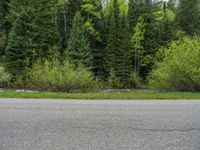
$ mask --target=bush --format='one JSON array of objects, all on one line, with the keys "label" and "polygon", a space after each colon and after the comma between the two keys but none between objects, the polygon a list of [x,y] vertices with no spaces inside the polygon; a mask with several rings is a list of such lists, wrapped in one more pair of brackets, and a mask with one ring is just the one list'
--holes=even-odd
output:
[{"label": "bush", "polygon": [[0,87],[2,87],[6,85],[9,81],[10,79],[10,75],[5,71],[4,67],[0,66]]},{"label": "bush", "polygon": [[149,84],[151,88],[159,90],[176,91],[199,91],[200,89],[200,41],[199,37],[190,38],[188,37],[184,37],[183,39],[172,43],[169,47],[168,49],[165,49],[163,61],[162,62],[158,62],[155,68],[152,72],[149,78]]},{"label": "bush", "polygon": [[142,80],[138,74],[134,71],[130,74],[130,76],[129,83],[131,88],[141,88],[142,87],[142,83],[141,85],[142,81]]},{"label": "bush", "polygon": [[40,90],[60,91],[65,92],[75,92],[73,91],[82,92],[87,92],[96,90],[98,87],[97,81],[95,80],[93,75],[86,69],[81,66],[76,67],[71,64],[66,60],[62,63],[56,59],[57,60],[53,60],[49,61],[47,60],[43,62],[41,61],[36,62],[33,66],[29,73],[29,82],[30,80],[29,86],[32,88],[39,90]]}]

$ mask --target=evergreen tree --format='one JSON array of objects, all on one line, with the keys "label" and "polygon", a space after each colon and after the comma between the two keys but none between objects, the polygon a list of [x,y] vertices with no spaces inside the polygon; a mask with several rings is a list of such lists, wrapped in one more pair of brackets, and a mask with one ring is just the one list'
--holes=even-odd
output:
[{"label": "evergreen tree", "polygon": [[8,18],[9,13],[10,9],[9,6],[10,0],[0,0],[0,55],[4,53],[8,43],[8,37],[11,27],[11,23],[9,19]]},{"label": "evergreen tree", "polygon": [[[176,10],[176,8],[177,0],[168,0],[167,4],[167,8],[172,11],[175,12]],[[166,2],[165,1],[165,3],[166,3]]]},{"label": "evergreen tree", "polygon": [[146,77],[151,70],[154,64],[154,60],[156,52],[157,52],[160,47],[160,42],[161,44],[160,37],[160,27],[156,20],[155,21],[154,12],[158,10],[156,10],[154,9],[154,5],[157,5],[151,2],[153,1],[149,0],[147,0],[145,1],[144,10],[145,10],[144,14],[142,14],[143,19],[144,17],[145,29],[145,33],[144,37],[145,39],[142,44],[144,48],[144,55],[143,64],[140,68],[140,74],[144,77]]},{"label": "evergreen tree", "polygon": [[[49,52],[49,48],[57,44],[57,34],[55,20],[55,10],[54,12],[55,0],[48,1],[50,0],[32,1],[15,1],[11,1],[11,12],[14,12],[11,14],[12,26],[13,26],[11,36],[10,34],[8,45],[6,51],[6,59],[7,67],[12,74],[12,75],[16,75],[16,72],[23,74],[24,65],[25,59],[31,62],[37,59],[42,59],[47,57]],[[18,60],[21,63],[16,64]]]},{"label": "evergreen tree", "polygon": [[91,69],[92,67],[92,60],[91,49],[89,45],[88,37],[86,34],[86,32],[84,24],[84,20],[81,15],[78,11],[74,18],[72,27],[69,40],[68,47],[68,54],[73,63],[76,65],[82,64],[83,65],[86,67]]},{"label": "evergreen tree", "polygon": [[30,26],[23,20],[25,20],[28,22],[32,20],[32,18],[26,13],[21,13],[21,14],[16,20],[11,31],[8,45],[6,51],[6,67],[8,71],[12,74],[13,79],[15,79],[15,77],[24,75],[26,70],[28,66],[28,62],[27,61],[31,58],[33,54],[31,50],[31,46],[29,42],[29,40],[30,34],[26,34],[28,33],[26,32],[30,30]]},{"label": "evergreen tree", "polygon": [[128,15],[129,23],[130,31],[132,31],[132,30],[135,26],[137,23],[138,18],[143,14],[144,14],[145,9],[144,4],[144,0],[129,0],[129,6]]},{"label": "evergreen tree", "polygon": [[58,13],[57,11],[58,17],[58,27],[60,39],[61,50],[61,54],[67,48],[68,44],[68,40],[70,35],[70,31],[72,27],[72,23],[75,15],[81,8],[82,0],[67,0],[69,1],[64,0],[60,0],[58,4]]},{"label": "evergreen tree", "polygon": [[109,27],[109,33],[108,37],[106,50],[107,52],[106,62],[108,71],[109,73],[112,69],[115,73],[116,69],[115,67],[119,64],[116,64],[116,54],[119,49],[119,44],[120,46],[119,39],[119,8],[117,0],[113,0],[113,7],[111,11],[112,11],[111,16]]},{"label": "evergreen tree", "polygon": [[180,0],[179,5],[177,12],[176,19],[177,28],[185,32],[189,35],[194,35],[196,33],[200,33],[200,0]]},{"label": "evergreen tree", "polygon": [[161,37],[160,41],[161,39],[161,44],[162,46],[166,46],[173,38],[173,23],[170,19],[168,15],[168,11],[166,2],[164,2],[163,5],[163,17],[161,25],[161,34],[160,39]]},{"label": "evergreen tree", "polygon": [[119,77],[120,82],[121,82],[123,87],[129,86],[128,85],[130,76],[132,68],[131,54],[130,47],[130,43],[129,28],[127,16],[126,14],[122,14],[120,21],[119,32],[119,47],[117,52],[116,53],[116,76]]},{"label": "evergreen tree", "polygon": [[103,33],[105,32],[104,29],[105,29],[102,10],[103,10],[103,7],[101,3],[101,0],[83,0],[83,3],[81,7],[81,13],[85,21],[85,27],[87,32],[89,36],[88,39],[89,37],[90,46],[92,50],[93,60],[93,67],[92,69],[95,74],[96,75],[102,78],[104,78],[103,77],[105,73],[104,61],[105,57],[105,53],[104,48],[105,50],[105,44],[103,41]]}]

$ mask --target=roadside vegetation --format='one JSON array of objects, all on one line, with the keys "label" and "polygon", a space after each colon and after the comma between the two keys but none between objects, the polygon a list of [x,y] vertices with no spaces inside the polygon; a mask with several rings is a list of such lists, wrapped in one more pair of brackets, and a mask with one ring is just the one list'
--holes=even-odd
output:
[{"label": "roadside vegetation", "polygon": [[[200,92],[200,86],[200,4],[200,0],[167,0],[169,1],[159,0],[155,1],[149,0],[63,0],[31,0],[27,1],[19,0],[0,0],[0,86],[5,89],[18,89],[40,91],[35,93],[16,93],[11,91],[0,93],[1,97],[24,97],[28,97],[32,98],[37,97],[52,98],[56,97],[65,98],[130,99],[155,99],[188,98],[198,98],[199,93],[175,93],[178,92]],[[154,91],[167,92],[176,92],[174,93],[159,93],[155,92],[149,93],[144,92],[102,93],[102,89],[131,89],[150,89]],[[86,93],[84,94],[63,94],[65,93]],[[49,92],[64,92],[62,93],[47,93]]]},{"label": "roadside vegetation", "polygon": [[18,92],[10,91],[6,91],[4,92],[0,92],[0,98],[24,98],[29,99],[33,98],[38,99],[60,99],[64,100],[71,99],[92,100],[185,100],[183,99],[188,100],[199,100],[200,98],[200,93],[184,92],[147,92],[143,91],[137,92],[109,92],[89,93],[66,93],[46,92]]}]

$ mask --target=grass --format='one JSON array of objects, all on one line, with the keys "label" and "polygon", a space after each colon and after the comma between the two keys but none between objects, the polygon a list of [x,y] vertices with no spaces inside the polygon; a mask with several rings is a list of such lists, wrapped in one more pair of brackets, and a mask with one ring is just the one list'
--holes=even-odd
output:
[{"label": "grass", "polygon": [[83,99],[87,100],[92,99],[100,100],[104,99],[109,100],[161,100],[166,99],[171,100],[171,99],[175,100],[184,99],[200,99],[200,93],[184,92],[112,92],[106,93],[108,92],[94,93],[74,93],[70,94],[64,93],[42,92],[36,92],[32,93],[22,92],[6,91],[4,92],[0,92],[0,98],[22,98],[49,99]]}]

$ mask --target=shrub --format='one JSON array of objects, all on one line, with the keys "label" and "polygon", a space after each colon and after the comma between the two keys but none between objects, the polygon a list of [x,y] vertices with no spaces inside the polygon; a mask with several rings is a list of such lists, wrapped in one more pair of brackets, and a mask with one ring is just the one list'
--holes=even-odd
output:
[{"label": "shrub", "polygon": [[151,88],[159,90],[176,91],[199,91],[200,89],[200,41],[199,37],[190,38],[188,37],[184,37],[183,39],[172,43],[169,47],[168,49],[165,49],[163,61],[162,62],[158,62],[155,68],[152,72],[149,78],[149,84]]},{"label": "shrub", "polygon": [[0,66],[0,85],[1,87],[6,85],[8,83],[10,79],[10,75],[5,71],[4,67]]},{"label": "shrub", "polygon": [[110,72],[110,78],[109,76],[108,83],[110,88],[120,89],[123,88],[123,84],[121,83],[120,78],[116,76],[115,72],[114,72],[112,68]]},{"label": "shrub", "polygon": [[142,80],[139,76],[134,70],[130,75],[129,83],[131,88],[141,88],[142,87],[142,83],[141,85],[142,81]]},{"label": "shrub", "polygon": [[41,61],[37,61],[33,66],[29,73],[30,82],[29,85],[32,88],[39,90],[61,91],[64,92],[72,92],[76,91],[81,92],[87,92],[96,90],[98,87],[97,81],[94,78],[94,77],[91,72],[81,66],[76,67],[71,64],[66,60],[61,63],[61,62],[56,59],[55,60],[51,60],[51,61],[47,60],[43,62]]}]

